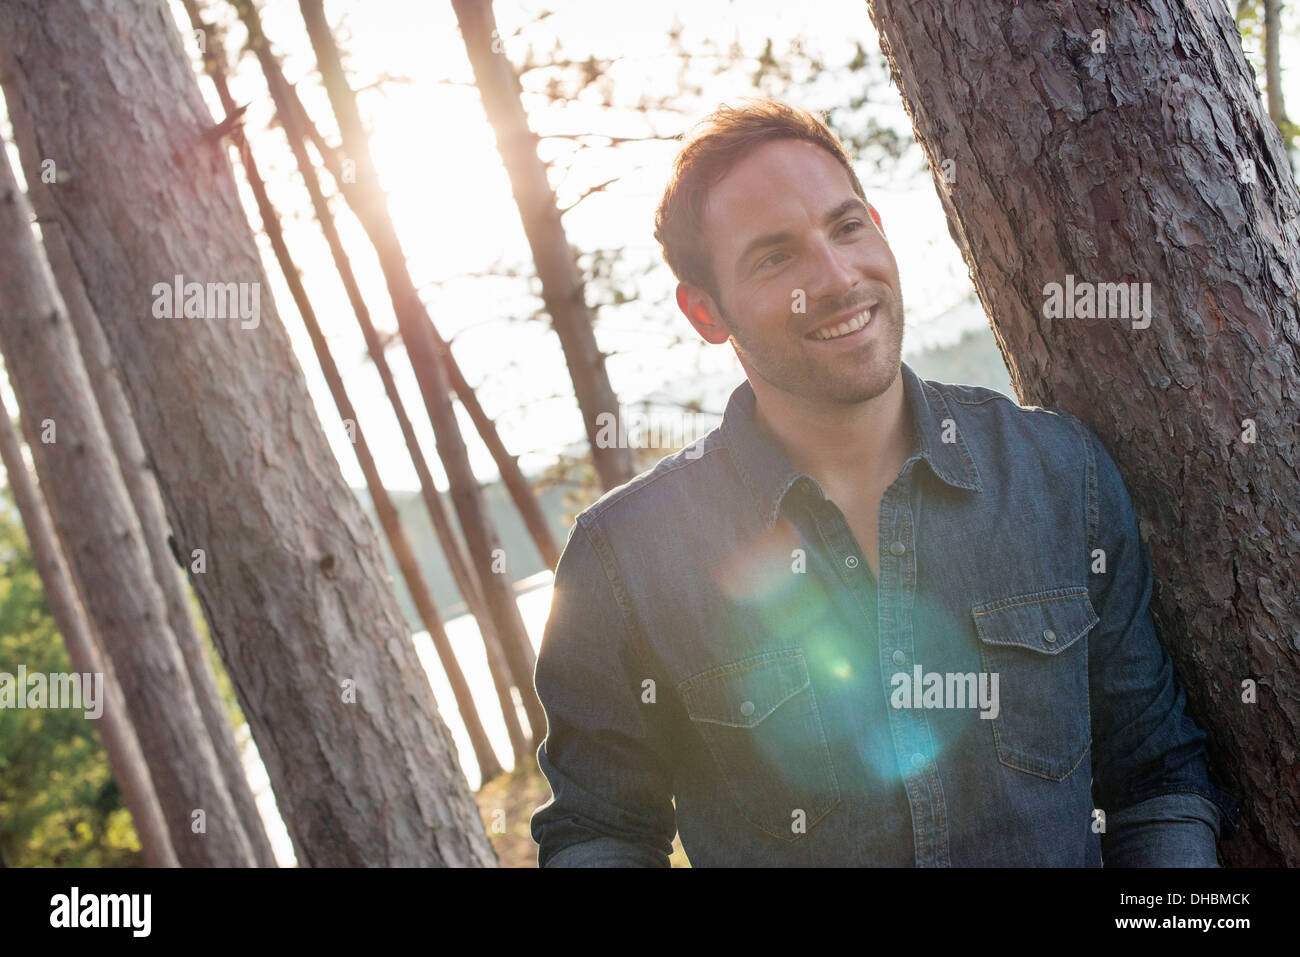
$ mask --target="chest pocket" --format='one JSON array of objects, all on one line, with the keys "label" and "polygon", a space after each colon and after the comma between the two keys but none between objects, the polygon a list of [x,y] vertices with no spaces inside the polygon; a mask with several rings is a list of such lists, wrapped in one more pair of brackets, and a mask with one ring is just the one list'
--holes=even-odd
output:
[{"label": "chest pocket", "polygon": [[1088,751],[1091,744],[1086,635],[1099,621],[1085,588],[1075,585],[1008,597],[974,606],[972,614],[979,637],[984,670],[998,674],[999,712],[991,721],[998,759],[1007,766],[1054,781],[1062,781],[1076,769]]},{"label": "chest pocket", "polygon": [[706,743],[721,770],[729,790],[746,820],[771,836],[786,841],[798,840],[839,803],[839,790],[805,659],[799,649],[755,655],[702,673],[682,682],[677,688],[693,725]]}]

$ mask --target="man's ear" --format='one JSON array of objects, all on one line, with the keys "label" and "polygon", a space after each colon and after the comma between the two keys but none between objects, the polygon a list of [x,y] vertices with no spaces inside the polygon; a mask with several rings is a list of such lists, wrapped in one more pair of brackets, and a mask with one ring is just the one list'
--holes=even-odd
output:
[{"label": "man's ear", "polygon": [[868,203],[869,214],[880,230],[883,235],[884,233],[883,223],[879,213],[874,206]]},{"label": "man's ear", "polygon": [[721,320],[720,313],[711,295],[699,287],[681,281],[676,288],[676,300],[680,309],[700,336],[709,344],[720,344],[728,341],[731,335]]}]

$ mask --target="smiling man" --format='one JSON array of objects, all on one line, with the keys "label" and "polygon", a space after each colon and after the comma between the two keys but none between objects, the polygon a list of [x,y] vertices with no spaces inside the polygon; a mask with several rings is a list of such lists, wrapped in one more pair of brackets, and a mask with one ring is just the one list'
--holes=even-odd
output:
[{"label": "smiling man", "polygon": [[841,143],[815,115],[768,99],[718,109],[687,136],[658,212],[656,235],[676,276],[678,307],[706,342],[733,346],[748,379],[733,392],[719,429],[602,498],[578,517],[556,572],[554,600],[537,663],[536,684],[549,721],[538,759],[554,793],[531,819],[541,866],[666,866],[675,830],[693,866],[1125,866],[1217,866],[1215,841],[1235,826],[1239,805],[1207,780],[1203,733],[1184,712],[1184,696],[1147,611],[1152,575],[1128,494],[1110,456],[1080,420],[1060,410],[1024,408],[988,389],[921,381],[901,359],[904,307],[895,257]]}]

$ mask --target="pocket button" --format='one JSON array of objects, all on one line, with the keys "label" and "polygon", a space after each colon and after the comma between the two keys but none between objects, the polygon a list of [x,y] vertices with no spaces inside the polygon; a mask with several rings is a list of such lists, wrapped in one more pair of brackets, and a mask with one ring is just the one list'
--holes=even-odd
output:
[{"label": "pocket button", "polygon": [[1053,781],[1062,782],[1082,763],[1091,742],[1087,634],[1100,622],[1084,586],[1066,585],[1029,593],[1012,595],[974,606],[972,610],[984,671],[1000,675],[1000,711],[990,722],[998,759],[1006,766]]}]

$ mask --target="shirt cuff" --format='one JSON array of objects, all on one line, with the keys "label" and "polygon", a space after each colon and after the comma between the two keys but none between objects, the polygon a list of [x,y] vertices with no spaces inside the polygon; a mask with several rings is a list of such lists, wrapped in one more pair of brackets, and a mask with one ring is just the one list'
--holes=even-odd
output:
[{"label": "shirt cuff", "polygon": [[603,868],[623,867],[636,868],[669,867],[668,859],[663,854],[645,846],[609,837],[601,837],[567,846],[551,855],[546,864],[546,868],[565,868],[580,867]]},{"label": "shirt cuff", "polygon": [[1216,848],[1221,828],[1221,810],[1214,802],[1197,793],[1177,792],[1152,797],[1112,813],[1107,820],[1108,833],[1103,839],[1103,864],[1108,867],[1219,867]]}]

